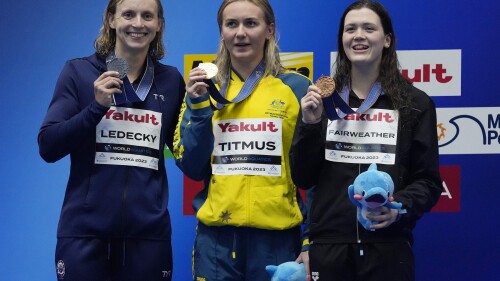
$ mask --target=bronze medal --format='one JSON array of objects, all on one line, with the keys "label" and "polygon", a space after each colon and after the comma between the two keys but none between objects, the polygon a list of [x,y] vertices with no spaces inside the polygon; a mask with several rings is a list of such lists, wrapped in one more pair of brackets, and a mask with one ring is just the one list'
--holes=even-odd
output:
[{"label": "bronze medal", "polygon": [[336,86],[335,81],[332,77],[328,76],[322,75],[317,80],[315,84],[321,91],[320,95],[323,99],[332,95],[334,91]]}]

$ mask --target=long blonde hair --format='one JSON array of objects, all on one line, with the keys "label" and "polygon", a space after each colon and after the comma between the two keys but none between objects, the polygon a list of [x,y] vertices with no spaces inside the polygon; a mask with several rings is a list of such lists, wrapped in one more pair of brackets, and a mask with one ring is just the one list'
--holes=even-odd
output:
[{"label": "long blonde hair", "polygon": [[[105,10],[103,17],[103,25],[100,30],[100,34],[94,42],[94,47],[97,53],[103,57],[105,57],[114,50],[116,42],[116,31],[110,27],[109,22],[111,18],[115,16],[117,6],[122,0],[110,0]],[[163,8],[160,0],[155,0],[158,10],[158,20],[161,25],[160,30],[156,34],[156,38],[150,43],[149,50],[149,55],[154,59],[159,60],[163,58],[165,54],[165,51],[163,43],[163,35],[165,27],[165,21],[163,13]]]},{"label": "long blonde hair", "polygon": [[[281,63],[279,55],[279,47],[277,41],[275,16],[272,8],[268,0],[224,0],[219,8],[217,18],[220,33],[222,31],[223,19],[223,12],[228,5],[240,1],[246,1],[254,4],[262,10],[264,14],[265,21],[268,26],[274,25],[274,31],[272,37],[266,41],[264,48],[264,61],[266,65],[264,76],[270,75],[276,75],[284,72],[285,70]],[[230,54],[223,41],[220,41],[215,61],[219,71],[215,79],[219,84],[225,83],[228,78],[226,76],[231,66]]]}]

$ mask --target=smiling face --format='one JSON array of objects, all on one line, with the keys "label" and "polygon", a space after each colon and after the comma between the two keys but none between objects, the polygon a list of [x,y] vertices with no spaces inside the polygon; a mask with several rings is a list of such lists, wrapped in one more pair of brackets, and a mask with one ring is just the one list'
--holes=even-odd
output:
[{"label": "smiling face", "polygon": [[391,37],[385,34],[379,17],[377,14],[370,9],[366,8],[361,8],[348,12],[345,18],[342,36],[342,41],[345,54],[351,62],[353,67],[368,67],[379,66],[381,61],[383,49],[389,47],[391,43]]},{"label": "smiling face", "polygon": [[109,19],[110,27],[116,31],[116,40],[115,51],[118,55],[122,54],[142,54],[147,53],[150,43],[155,39],[156,35],[162,28],[161,23],[158,17],[158,8],[155,0],[122,0],[117,6],[115,15]]},{"label": "smiling face", "polygon": [[266,40],[270,39],[274,33],[274,24],[268,25],[265,20],[264,13],[261,8],[250,2],[244,1],[237,1],[226,6],[222,14],[221,35],[223,41],[230,55],[232,63],[241,65],[245,64],[255,66],[263,59]]}]

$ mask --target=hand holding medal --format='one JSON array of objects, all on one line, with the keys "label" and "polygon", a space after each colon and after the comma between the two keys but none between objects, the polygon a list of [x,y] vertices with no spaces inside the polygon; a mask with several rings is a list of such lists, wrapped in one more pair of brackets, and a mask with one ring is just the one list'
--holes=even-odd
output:
[{"label": "hand holding medal", "polygon": [[202,69],[205,73],[206,75],[206,79],[210,79],[214,78],[217,74],[218,72],[218,68],[215,64],[211,63],[200,63],[198,66],[198,68]]},{"label": "hand holding medal", "polygon": [[301,101],[302,114],[302,118],[303,122],[310,124],[318,123],[321,119],[321,116],[323,112],[323,104],[325,99],[331,96],[335,90],[335,81],[332,77],[321,75],[317,80],[315,84],[309,87],[308,92]]},{"label": "hand holding medal", "polygon": [[221,94],[215,85],[215,83],[211,80],[217,75],[218,71],[218,67],[215,64],[211,63],[201,63],[197,66],[200,68],[205,72],[206,76],[205,80],[204,81],[208,87],[208,91],[210,96],[218,103],[216,106],[218,108],[218,104],[223,104],[227,104],[228,102]]},{"label": "hand holding medal", "polygon": [[338,106],[341,111],[348,112],[350,113],[352,111],[345,102],[341,99],[337,93],[334,94],[336,86],[335,80],[331,77],[322,75],[316,82],[316,86],[320,89],[321,93],[320,94],[322,101],[323,107],[329,120],[335,120],[340,118],[337,112],[336,106]]},{"label": "hand holding medal", "polygon": [[193,98],[195,98],[203,95],[209,90],[211,79],[217,75],[218,69],[216,65],[212,63],[200,63],[198,66],[190,71],[186,88],[187,93]]},{"label": "hand holding medal", "polygon": [[[207,89],[212,99],[217,102],[212,106],[219,110],[228,104],[240,102],[248,97],[252,92],[254,88],[263,77],[263,75],[265,68],[265,62],[262,60],[252,72],[234,99],[230,100],[226,100],[226,93],[229,82],[227,79],[221,86],[219,91],[212,79],[218,74],[218,69],[216,65],[212,63],[201,63],[189,73],[188,82],[186,86],[186,90],[191,97],[197,97],[206,93],[206,91],[199,93],[200,85]],[[225,78],[229,78],[230,74],[229,72]],[[203,79],[203,81],[199,80]]]},{"label": "hand holding medal", "polygon": [[339,93],[335,92],[336,85],[335,81],[332,77],[322,76],[317,80],[316,85],[320,90],[324,109],[329,120],[334,120],[344,118],[347,114],[363,113],[371,107],[375,103],[382,92],[381,86],[379,82],[374,83],[370,90],[367,97],[357,109],[358,110],[354,110],[348,105],[349,95],[349,87],[344,87]]},{"label": "hand holding medal", "polygon": [[[113,57],[112,59],[106,61],[107,71],[101,74],[94,83],[94,93],[96,101],[101,105],[108,107],[116,103],[115,94],[121,94],[122,92],[123,78],[126,77],[128,69],[128,64],[125,59]],[[118,72],[118,76],[117,76],[109,71],[114,71]]]},{"label": "hand holding medal", "polygon": [[[114,56],[112,56],[106,60],[107,70],[110,71],[114,71],[118,72],[118,78],[122,81],[127,75],[129,69],[129,65],[125,59]],[[112,100],[112,104],[118,105],[121,104],[125,103],[126,99],[123,95],[114,95],[118,93],[113,93],[115,94],[109,96]],[[121,94],[121,90],[122,84],[119,85],[120,90],[119,94]]]}]

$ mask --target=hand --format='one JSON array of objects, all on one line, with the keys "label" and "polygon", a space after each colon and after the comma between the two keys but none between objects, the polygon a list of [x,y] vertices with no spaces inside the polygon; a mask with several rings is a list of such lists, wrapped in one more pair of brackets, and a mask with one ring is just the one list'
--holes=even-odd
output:
[{"label": "hand", "polygon": [[301,100],[301,107],[303,118],[303,122],[310,124],[317,123],[321,120],[321,116],[323,111],[322,99],[319,93],[320,89],[313,85],[308,87],[308,92]]},{"label": "hand", "polygon": [[197,68],[192,69],[189,74],[186,89],[187,94],[192,98],[200,97],[208,92],[208,85],[202,80],[206,79],[206,75],[204,71],[201,69],[197,67]]},{"label": "hand", "polygon": [[373,209],[368,210],[371,212],[366,217],[370,220],[376,221],[379,223],[371,225],[371,229],[378,229],[385,228],[389,226],[396,221],[399,213],[400,212],[396,209],[391,209],[385,206],[381,206]]},{"label": "hand", "polygon": [[308,251],[303,251],[305,252],[301,252],[300,254],[295,261],[295,262],[300,263],[304,263],[305,270],[306,272],[307,280],[309,281],[310,279],[310,273],[309,262],[309,258]]},{"label": "hand", "polygon": [[123,82],[119,77],[119,73],[115,71],[107,71],[100,75],[94,82],[94,90],[95,100],[101,105],[106,107],[110,107],[113,103],[113,95],[122,93],[121,89]]}]

